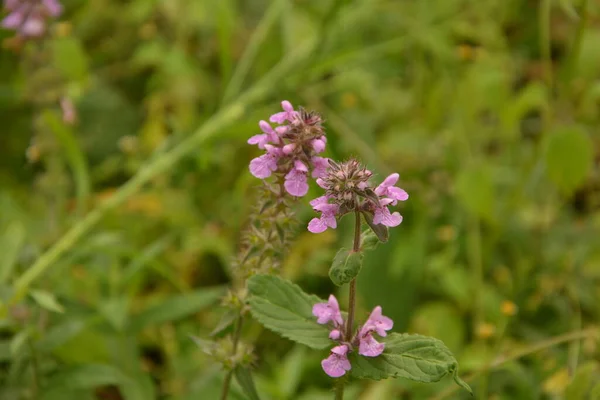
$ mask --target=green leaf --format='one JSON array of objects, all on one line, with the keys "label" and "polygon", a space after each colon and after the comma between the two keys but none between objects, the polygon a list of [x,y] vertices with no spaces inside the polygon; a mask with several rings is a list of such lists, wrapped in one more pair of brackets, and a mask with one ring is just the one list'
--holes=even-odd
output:
[{"label": "green leaf", "polygon": [[125,400],[147,400],[147,391],[141,381],[125,374],[120,370],[115,367],[109,365],[95,364],[88,364],[67,369],[56,375],[54,375],[45,389],[41,400],[62,398],[57,395],[83,389],[93,389],[100,386],[111,385],[116,385]]},{"label": "green leaf", "polygon": [[50,311],[53,311],[59,313],[63,313],[64,309],[62,305],[58,302],[53,294],[49,292],[41,290],[31,290],[30,293],[31,297],[42,307]]},{"label": "green leaf", "polygon": [[82,80],[87,77],[88,67],[88,60],[80,41],[74,37],[65,37],[54,40],[52,44],[53,61],[58,70],[67,78],[73,80]]},{"label": "green leaf", "polygon": [[363,253],[341,248],[334,258],[333,262],[329,271],[330,278],[335,285],[340,286],[349,282],[358,275],[362,267]]},{"label": "green leaf", "polygon": [[352,373],[356,378],[378,380],[390,377],[401,377],[420,382],[437,382],[447,375],[452,375],[456,383],[471,393],[470,387],[458,377],[458,363],[447,347],[439,339],[418,335],[392,333],[384,340],[386,344],[384,352],[379,357],[368,357],[360,356],[355,352],[351,354]]},{"label": "green leaf", "polygon": [[247,282],[250,296],[249,301],[252,314],[257,320],[267,328],[289,339],[316,349],[321,349],[330,346],[332,342],[328,339],[329,331],[326,326],[317,324],[316,319],[312,314],[312,308],[314,304],[324,301],[317,297],[303,292],[300,287],[280,277],[268,275],[254,275]]},{"label": "green leaf", "polygon": [[223,331],[233,324],[239,314],[239,310],[227,310],[227,312],[223,314],[220,320],[217,324],[215,328],[211,331],[210,336],[215,336]]},{"label": "green leaf", "polygon": [[21,222],[15,221],[8,225],[0,238],[0,250],[2,253],[2,257],[0,257],[0,284],[6,283],[10,277],[13,270],[17,263],[18,254],[24,244],[25,236],[25,228]]},{"label": "green leaf", "polygon": [[140,330],[147,326],[160,324],[183,318],[201,310],[215,303],[223,294],[223,287],[213,287],[211,288],[203,288],[193,292],[173,296],[157,304],[146,309],[132,319],[130,327],[133,330]]},{"label": "green leaf", "polygon": [[578,187],[584,183],[592,167],[593,161],[593,153],[591,141],[587,134],[577,127],[563,127],[558,129],[549,137],[545,154],[545,158],[548,176],[556,185],[563,194],[570,194]]},{"label": "green leaf", "polygon": [[593,362],[589,362],[580,366],[576,370],[572,381],[567,387],[565,391],[565,400],[583,400],[590,397],[587,396],[592,382],[593,373],[597,370],[597,363]]},{"label": "green leaf", "polygon": [[245,395],[251,400],[261,400],[258,394],[250,371],[248,367],[238,366],[234,371],[235,376],[237,381],[242,388]]},{"label": "green leaf", "polygon": [[480,217],[490,219],[493,217],[494,202],[495,196],[495,190],[490,171],[483,165],[475,165],[462,170],[457,177],[455,189],[458,199],[468,211]]},{"label": "green leaf", "polygon": [[365,220],[373,232],[377,237],[380,241],[384,243],[388,241],[389,237],[389,232],[388,227],[382,224],[373,224],[373,215],[367,212],[363,212],[363,217],[364,215]]}]

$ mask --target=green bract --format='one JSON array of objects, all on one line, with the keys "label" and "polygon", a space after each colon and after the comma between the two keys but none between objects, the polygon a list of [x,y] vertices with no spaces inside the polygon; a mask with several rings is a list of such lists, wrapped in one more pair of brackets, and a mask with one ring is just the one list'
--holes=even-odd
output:
[{"label": "green bract", "polygon": [[341,248],[334,258],[329,273],[330,278],[335,285],[340,286],[349,282],[358,275],[362,267],[363,253]]}]

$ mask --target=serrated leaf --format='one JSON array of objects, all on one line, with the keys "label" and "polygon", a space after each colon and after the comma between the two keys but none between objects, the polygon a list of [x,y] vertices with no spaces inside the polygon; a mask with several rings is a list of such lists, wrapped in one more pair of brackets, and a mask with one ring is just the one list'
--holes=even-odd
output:
[{"label": "serrated leaf", "polygon": [[316,319],[312,314],[312,308],[314,304],[324,301],[316,296],[303,292],[300,287],[280,277],[269,275],[254,275],[247,282],[250,296],[249,300],[252,316],[267,328],[289,339],[316,349],[321,349],[330,346],[332,342],[328,339],[329,331],[326,326],[317,324]]},{"label": "serrated leaf", "polygon": [[337,253],[330,268],[329,273],[330,278],[335,285],[340,286],[349,282],[358,275],[362,267],[363,253],[342,248]]},{"label": "serrated leaf", "polygon": [[261,400],[258,394],[249,368],[241,366],[239,366],[234,370],[234,374],[244,393],[250,400]]},{"label": "serrated leaf", "polygon": [[42,307],[50,311],[60,313],[64,313],[64,308],[57,300],[53,294],[49,292],[41,290],[31,290],[30,293],[31,297]]},{"label": "serrated leaf", "polygon": [[351,354],[350,358],[352,366],[352,375],[358,378],[379,380],[391,377],[400,377],[421,382],[437,382],[450,373],[456,383],[471,393],[470,387],[458,377],[458,363],[448,348],[439,339],[418,335],[392,333],[384,341],[386,345],[383,353],[376,357],[368,357],[360,356],[355,352]]},{"label": "serrated leaf", "polygon": [[363,215],[368,225],[380,241],[384,243],[388,241],[389,237],[389,232],[388,227],[382,224],[373,224],[373,215],[367,212],[362,212]]},{"label": "serrated leaf", "polygon": [[545,156],[548,176],[564,194],[569,194],[584,182],[589,173],[593,163],[593,153],[591,140],[585,133],[576,127],[563,127],[551,134],[548,140]]}]

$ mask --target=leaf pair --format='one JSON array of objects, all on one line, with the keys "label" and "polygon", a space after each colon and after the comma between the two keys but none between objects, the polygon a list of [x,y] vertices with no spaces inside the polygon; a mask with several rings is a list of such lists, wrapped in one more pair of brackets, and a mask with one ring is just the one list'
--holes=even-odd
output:
[{"label": "leaf pair", "polygon": [[[300,287],[282,278],[269,275],[255,275],[248,280],[249,302],[253,316],[267,328],[289,339],[316,349],[332,347],[334,343],[328,339],[329,330],[326,326],[317,324],[316,319],[312,314],[312,305],[324,301],[316,296],[303,292]],[[457,384],[470,392],[469,386],[457,376],[458,363],[450,351],[440,340],[424,336],[392,333],[383,342],[387,344],[384,351],[380,356],[371,358],[360,356],[354,351],[350,357],[352,368],[351,372],[354,377],[379,380],[389,377],[401,377],[422,382],[436,382],[450,374]]]}]

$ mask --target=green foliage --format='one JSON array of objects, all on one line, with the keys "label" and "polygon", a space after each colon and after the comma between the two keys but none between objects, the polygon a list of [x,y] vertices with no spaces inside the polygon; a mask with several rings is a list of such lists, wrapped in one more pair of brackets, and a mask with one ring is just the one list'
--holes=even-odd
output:
[{"label": "green foliage", "polygon": [[467,391],[472,392],[469,386],[458,377],[458,364],[454,356],[440,340],[434,338],[418,335],[392,333],[384,340],[386,344],[384,352],[379,357],[364,357],[353,354],[350,358],[353,367],[351,371],[353,376],[360,378],[366,378],[378,380],[390,377],[400,377],[422,382],[436,382],[448,375],[452,376],[456,383]]},{"label": "green foliage", "polygon": [[[218,302],[237,272],[232,264],[256,202],[258,181],[248,173],[248,162],[261,152],[245,143],[284,99],[323,113],[328,136],[327,158],[360,157],[379,180],[396,171],[411,199],[393,208],[405,216],[401,226],[389,230],[365,217],[373,230],[363,234],[364,265],[357,286],[357,323],[378,303],[395,322],[394,330],[438,337],[451,349],[478,398],[528,400],[534,398],[600,398],[598,369],[588,364],[598,359],[597,332],[556,344],[551,338],[597,324],[600,253],[599,107],[600,7],[593,0],[525,1],[368,1],[313,0],[293,1],[104,0],[64,2],[65,11],[57,21],[47,21],[47,36],[25,43],[3,28],[0,68],[0,399],[34,400],[48,395],[61,400],[160,398],[178,400],[219,398],[225,373],[189,339],[190,335],[224,341],[233,333],[232,317]],[[252,376],[262,399],[332,399],[331,382],[319,366],[323,354],[280,338],[247,317],[241,335],[255,347]],[[321,299],[334,292],[344,308],[347,288],[334,286],[326,273],[338,249],[351,241],[352,225],[343,218],[336,229],[317,235],[306,232],[305,225],[315,215],[306,202],[324,193],[313,183],[308,195],[294,204],[296,229],[287,232],[292,243],[277,271]],[[469,398],[449,381],[425,385],[402,379],[373,383],[350,379],[346,398]],[[71,99],[78,117],[74,123],[63,120],[60,99]],[[307,304],[300,317],[291,312],[291,320],[318,330]],[[230,399],[248,398],[234,378]],[[329,346],[326,333],[319,333],[321,348]]]},{"label": "green foliage", "polygon": [[553,181],[562,192],[569,194],[585,182],[593,164],[593,156],[592,143],[586,133],[575,127],[564,127],[552,132],[548,140],[545,157],[549,178]]},{"label": "green foliage", "polygon": [[362,251],[356,252],[355,251],[342,248],[337,253],[335,256],[329,271],[329,276],[333,283],[338,286],[341,286],[349,282],[356,277],[357,277],[362,267],[363,253]]},{"label": "green foliage", "polygon": [[253,317],[267,328],[289,339],[316,349],[320,349],[330,346],[331,342],[328,337],[329,333],[327,326],[317,324],[316,319],[312,314],[313,305],[323,301],[316,296],[307,294],[298,286],[280,277],[267,275],[254,275],[248,280],[249,302]]}]

